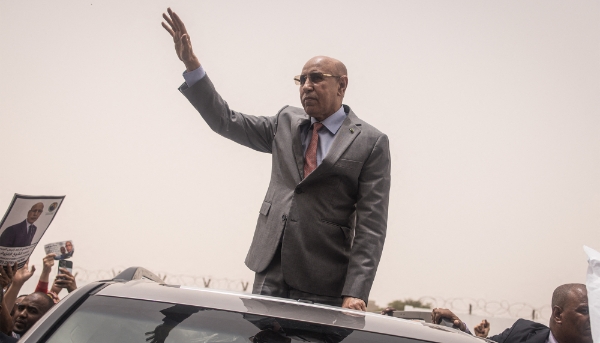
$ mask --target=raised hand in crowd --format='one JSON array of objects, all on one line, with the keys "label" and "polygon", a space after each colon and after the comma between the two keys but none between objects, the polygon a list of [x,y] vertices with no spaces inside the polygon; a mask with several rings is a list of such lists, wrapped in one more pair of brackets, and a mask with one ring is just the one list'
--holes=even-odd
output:
[{"label": "raised hand in crowd", "polygon": [[29,260],[27,260],[22,268],[17,270],[12,279],[12,283],[5,294],[5,298],[4,299],[7,309],[13,309],[15,302],[24,283],[32,277],[36,270],[34,264],[29,269]]},{"label": "raised hand in crowd", "polygon": [[54,259],[56,256],[56,254],[52,253],[50,254],[49,254],[43,258],[43,267],[42,272],[39,279],[40,282],[44,282],[48,283],[49,281],[49,276],[51,272],[54,265]]},{"label": "raised hand in crowd", "polygon": [[486,320],[485,319],[481,321],[481,323],[474,327],[474,332],[476,336],[483,338],[487,338],[490,330],[490,323]]},{"label": "raised hand in crowd", "polygon": [[184,24],[176,13],[169,8],[168,9],[168,15],[163,12],[163,17],[168,24],[161,23],[164,28],[168,31],[173,38],[176,53],[179,58],[185,65],[188,71],[192,71],[200,67],[200,63],[193,51],[191,41]]},{"label": "raised hand in crowd", "polygon": [[75,278],[77,274],[73,275],[65,268],[59,268],[60,273],[56,277],[51,291],[57,294],[64,288],[70,293],[77,289],[76,281]]},{"label": "raised hand in crowd", "polygon": [[466,324],[459,319],[455,314],[448,309],[438,308],[434,308],[431,315],[432,317],[432,322],[436,324],[440,324],[443,318],[444,318],[453,322],[454,327],[466,332]]},{"label": "raised hand in crowd", "polygon": [[8,263],[0,269],[0,286],[3,290],[12,283],[12,280],[14,276],[17,271],[17,263],[15,262],[12,266]]}]

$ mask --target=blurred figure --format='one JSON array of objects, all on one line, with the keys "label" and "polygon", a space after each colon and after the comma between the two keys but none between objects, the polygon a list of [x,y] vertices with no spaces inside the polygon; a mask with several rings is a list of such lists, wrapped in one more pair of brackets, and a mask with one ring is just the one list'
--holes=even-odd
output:
[{"label": "blurred figure", "polygon": [[4,299],[4,292],[0,292],[0,329],[1,327],[0,334],[0,343],[12,343],[17,342],[17,339],[10,336],[9,335],[13,325],[12,319],[8,313],[7,307],[5,306]]},{"label": "blurred figure", "polygon": [[54,305],[53,301],[46,293],[36,292],[25,297],[19,304],[13,318],[14,325],[13,328],[13,337],[19,338],[23,335]]},{"label": "blurred figure", "polygon": [[[565,284],[556,288],[552,297],[552,313],[549,327],[542,324],[523,319],[517,320],[512,326],[500,334],[488,338],[499,343],[593,343],[590,321],[586,286],[582,284]],[[439,324],[443,317],[452,320],[456,328],[468,332],[465,324],[448,309],[433,309],[432,314],[432,321]],[[473,329],[478,337],[486,338],[489,333],[490,326],[487,321],[483,321]]]}]

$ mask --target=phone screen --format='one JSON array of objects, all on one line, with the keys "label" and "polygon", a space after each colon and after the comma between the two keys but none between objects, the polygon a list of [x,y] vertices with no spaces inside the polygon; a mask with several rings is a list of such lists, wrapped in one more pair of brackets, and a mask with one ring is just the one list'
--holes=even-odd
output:
[{"label": "phone screen", "polygon": [[[59,260],[58,265],[58,267],[67,269],[69,273],[73,274],[73,262],[68,260]],[[61,274],[61,272],[59,268],[59,271],[58,273]]]}]

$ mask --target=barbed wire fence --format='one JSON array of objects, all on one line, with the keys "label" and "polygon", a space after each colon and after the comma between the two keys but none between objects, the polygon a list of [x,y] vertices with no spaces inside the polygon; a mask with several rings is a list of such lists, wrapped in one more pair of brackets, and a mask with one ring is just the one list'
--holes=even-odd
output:
[{"label": "barbed wire fence", "polygon": [[[530,319],[536,321],[549,319],[551,315],[551,309],[550,305],[546,305],[538,307],[525,303],[510,303],[507,301],[492,301],[483,299],[463,298],[446,298],[431,296],[424,296],[418,299],[423,304],[428,304],[433,308],[447,308],[458,313],[464,313],[489,317],[499,317],[522,318]],[[183,274],[176,274],[164,272],[158,272],[157,274],[165,283],[170,284],[192,287],[216,289],[250,293],[252,289],[251,281],[240,279],[218,278],[208,276],[202,276]],[[82,285],[99,280],[108,280],[113,278],[126,268],[116,267],[109,270],[92,270],[80,267],[76,267],[73,272],[77,274],[77,281],[78,285]]]},{"label": "barbed wire fence", "polygon": [[487,317],[505,317],[530,319],[535,321],[546,320],[550,318],[552,310],[550,305],[545,305],[538,307],[525,303],[511,303],[507,301],[492,301],[483,299],[463,298],[445,298],[428,296],[424,296],[419,299],[423,304],[430,304],[432,308],[447,308],[457,313],[465,313]]}]

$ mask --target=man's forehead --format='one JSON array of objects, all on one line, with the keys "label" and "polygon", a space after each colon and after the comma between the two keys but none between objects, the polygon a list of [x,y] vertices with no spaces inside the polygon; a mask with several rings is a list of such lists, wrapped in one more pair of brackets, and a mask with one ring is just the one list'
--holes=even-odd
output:
[{"label": "man's forehead", "polygon": [[23,306],[29,307],[33,307],[38,309],[42,307],[43,305],[43,300],[38,296],[27,296],[19,303]]},{"label": "man's forehead", "polygon": [[588,303],[587,290],[584,288],[576,288],[572,290],[571,290],[568,295],[567,302],[576,307],[583,304],[587,304]]},{"label": "man's forehead", "polygon": [[333,71],[335,67],[335,62],[329,58],[323,57],[318,57],[310,60],[305,64],[302,70],[302,74],[313,72],[327,72],[329,73]]}]

